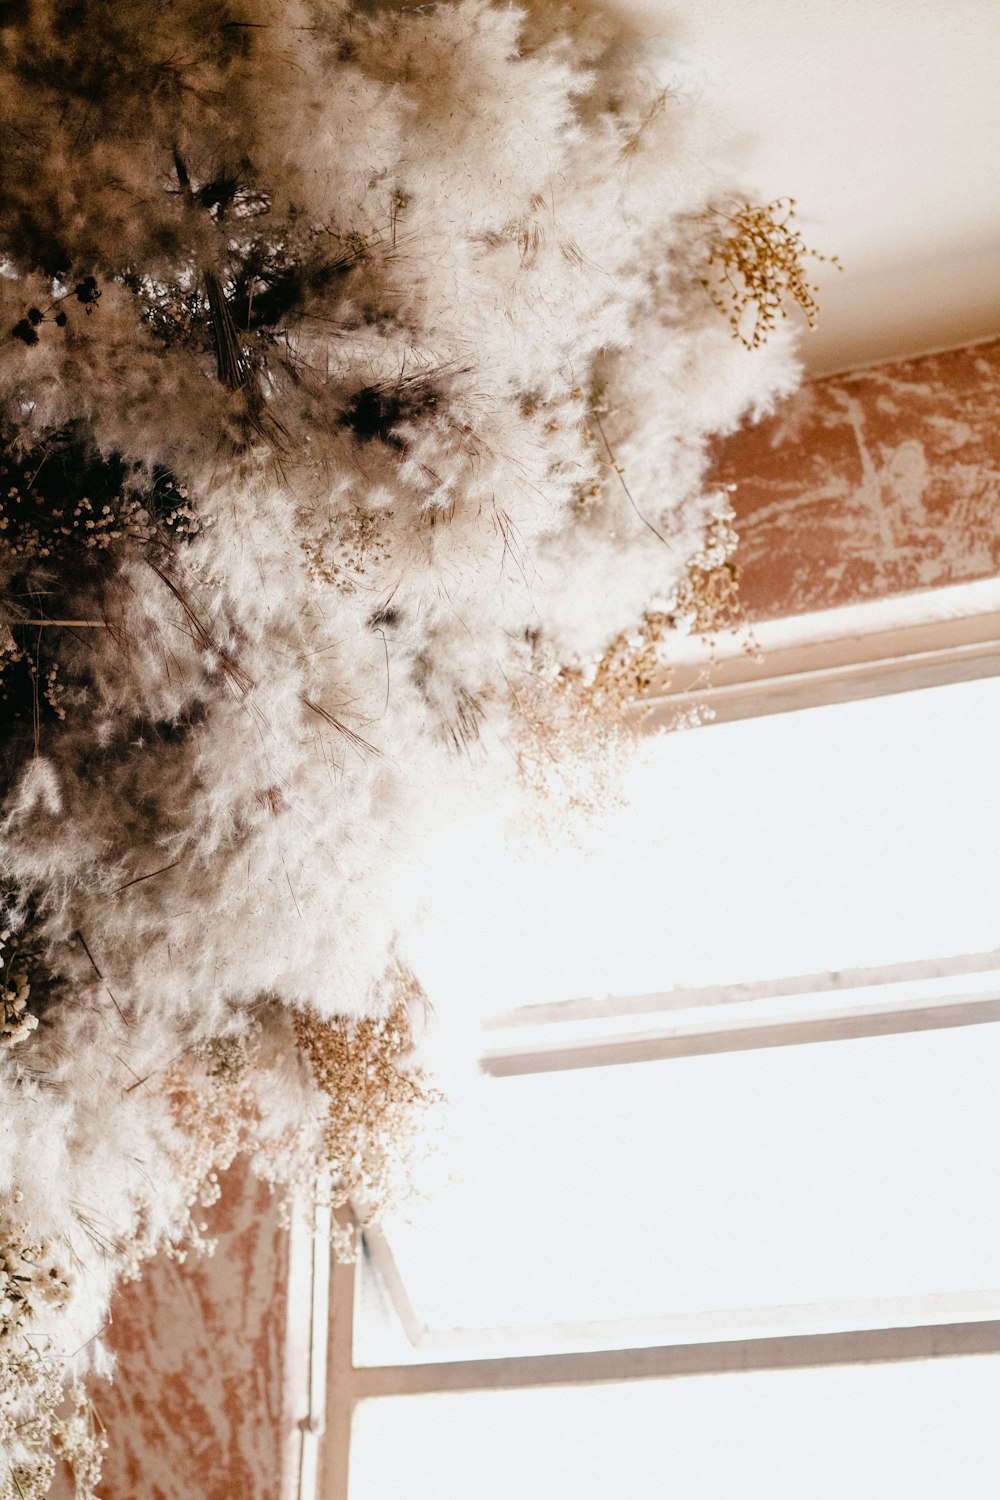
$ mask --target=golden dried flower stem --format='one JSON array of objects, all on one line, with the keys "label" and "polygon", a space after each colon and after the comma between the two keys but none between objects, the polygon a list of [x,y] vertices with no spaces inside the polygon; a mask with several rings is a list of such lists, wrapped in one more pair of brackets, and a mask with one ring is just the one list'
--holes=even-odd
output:
[{"label": "golden dried flower stem", "polygon": [[373,1217],[387,1208],[413,1142],[417,1116],[438,1097],[425,1078],[409,1061],[413,1049],[412,1012],[425,997],[413,975],[399,965],[392,965],[384,982],[391,1008],[381,1017],[323,1019],[310,1012],[297,1012],[292,1019],[296,1039],[308,1061],[317,1087],[326,1098],[321,1167],[334,1182],[334,1207],[354,1199],[365,1203]]},{"label": "golden dried flower stem", "polygon": [[[807,246],[798,230],[791,227],[796,201],[786,196],[758,206],[747,203],[735,205],[730,212],[718,207],[709,212],[714,234],[702,283],[713,303],[727,319],[734,334],[749,350],[761,346],[776,326],[778,317],[787,318],[786,300],[790,298],[800,307],[810,328],[815,326],[820,310],[815,294],[819,289],[807,281],[805,265],[807,257],[842,268],[837,256],[826,256]],[[747,314],[753,318],[747,328]]]}]

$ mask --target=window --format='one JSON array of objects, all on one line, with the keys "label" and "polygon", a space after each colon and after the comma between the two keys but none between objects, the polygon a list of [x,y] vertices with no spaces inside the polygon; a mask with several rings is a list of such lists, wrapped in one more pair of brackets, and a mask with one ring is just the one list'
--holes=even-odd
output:
[{"label": "window", "polygon": [[723,722],[655,741],[633,779],[631,803],[597,828],[591,850],[565,850],[499,875],[456,871],[447,921],[421,958],[431,996],[485,996],[481,1077],[458,1092],[454,1180],[426,1204],[368,1234],[358,1268],[334,1268],[323,1500],[465,1500],[595,1500],[626,1487],[633,1500],[694,1497],[993,1496],[998,1472],[991,1448],[1000,1373],[1000,788],[994,768],[1000,697],[1000,653],[983,615],[923,631],[913,651],[858,637],[855,669],[844,668],[843,640],[775,683],[774,651],[746,697],[722,687]]}]

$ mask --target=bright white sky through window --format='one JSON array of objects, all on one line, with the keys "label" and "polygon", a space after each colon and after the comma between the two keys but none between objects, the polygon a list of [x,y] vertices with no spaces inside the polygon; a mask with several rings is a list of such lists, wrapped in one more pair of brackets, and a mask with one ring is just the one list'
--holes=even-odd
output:
[{"label": "bright white sky through window", "polygon": [[585,834],[586,848],[513,852],[487,827],[473,840],[465,828],[425,873],[437,913],[412,954],[434,1004],[480,1015],[544,1000],[659,991],[677,986],[727,983],[987,950],[1000,946],[1000,792],[995,756],[1000,735],[1000,679],[990,679],[711,726],[652,739],[630,771],[627,807],[609,813]]},{"label": "bright white sky through window", "polygon": [[380,1400],[363,1403],[355,1416],[350,1500],[572,1500],[907,1500],[994,1500],[1000,1487],[1000,1463],[996,1451],[996,1415],[1000,1402],[1000,1357],[978,1357],[909,1364],[715,1376],[592,1388]]},{"label": "bright white sky through window", "polygon": [[[584,1320],[663,1318],[726,1310],[1000,1290],[1000,1024],[480,1081],[458,1092],[447,1160],[454,1178],[390,1227],[393,1246],[418,1315],[431,1328],[522,1328]],[[630,802],[593,830],[591,847],[504,861],[485,837],[477,851],[477,870],[453,869],[436,888],[448,920],[417,961],[432,1002],[484,1013],[526,1002],[744,980],[1000,948],[1000,782],[994,766],[1000,719],[1000,678],[661,735],[630,776]]]},{"label": "bright white sky through window", "polygon": [[[718,1338],[752,1333],[746,1311],[864,1302],[843,1318],[802,1319],[809,1331],[913,1321],[880,1302],[952,1294],[1000,1296],[1000,1024],[950,1029],[484,1081],[455,1109],[452,1181],[386,1224],[390,1240],[418,1317],[433,1329],[511,1329],[508,1352],[664,1342],[698,1334],[698,1314],[725,1314]],[[571,1332],[531,1338],[546,1325],[636,1319],[631,1335]]]},{"label": "bright white sky through window", "polygon": [[[1000,1028],[987,1025],[478,1081],[457,1095],[450,1181],[386,1227],[417,1317],[432,1329],[508,1330],[508,1352],[672,1341],[655,1322],[724,1316],[714,1337],[744,1337],[768,1308],[825,1309],[813,1328],[882,1327],[924,1319],[899,1315],[899,1299],[954,1297],[1000,1305]],[[434,1006],[481,1017],[532,1003],[587,996],[636,994],[983,952],[1000,947],[999,679],[984,680],[665,735],[646,746],[629,777],[629,804],[604,816],[582,848],[507,850],[488,828],[463,864],[468,829],[428,875],[442,916],[413,954]],[[1000,1474],[993,1448],[1000,1359],[995,1358],[716,1377],[601,1388],[367,1401],[356,1414],[351,1500],[374,1500],[366,1474],[385,1479],[397,1454],[409,1500],[475,1494],[482,1500],[597,1500],[621,1491],[633,1500],[832,1497],[993,1500]],[[362,1319],[360,1361],[406,1357],[382,1341],[378,1318]],[[582,1334],[581,1322],[632,1319],[629,1339]]]}]

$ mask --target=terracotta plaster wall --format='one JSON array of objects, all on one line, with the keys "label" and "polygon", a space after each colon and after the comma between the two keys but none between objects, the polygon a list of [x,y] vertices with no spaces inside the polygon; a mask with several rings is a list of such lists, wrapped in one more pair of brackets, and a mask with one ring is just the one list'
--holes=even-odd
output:
[{"label": "terracotta plaster wall", "polygon": [[749,616],[756,619],[798,613],[995,575],[1000,567],[1000,341],[828,377],[806,384],[769,419],[726,440],[716,452],[712,481],[736,486],[732,495],[741,542],[737,558],[743,569],[740,593]]},{"label": "terracotta plaster wall", "polygon": [[278,1226],[274,1200],[266,1187],[237,1164],[225,1178],[222,1199],[209,1215],[218,1250],[210,1257],[192,1254],[183,1265],[161,1257],[149,1265],[140,1281],[119,1290],[107,1339],[119,1366],[113,1385],[94,1384],[91,1395],[110,1439],[99,1493],[108,1500],[284,1500],[294,1480],[299,1439],[296,1421],[302,1413],[308,1318],[298,1318],[293,1303],[289,1235]]}]

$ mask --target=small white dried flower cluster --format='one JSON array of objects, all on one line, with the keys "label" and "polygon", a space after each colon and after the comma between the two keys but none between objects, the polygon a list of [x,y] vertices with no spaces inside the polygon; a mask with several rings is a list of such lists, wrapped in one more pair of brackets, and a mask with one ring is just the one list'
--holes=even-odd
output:
[{"label": "small white dried flower cluster", "polygon": [[17,1353],[3,1356],[0,1369],[0,1500],[43,1500],[50,1492],[59,1459],[68,1465],[73,1474],[74,1500],[98,1500],[97,1490],[108,1440],[81,1382],[65,1390],[63,1362],[44,1354],[26,1341]]},{"label": "small white dried flower cluster", "polygon": [[673,731],[678,731],[700,727],[713,721],[716,717],[715,710],[706,704],[697,702],[676,710],[669,726]]},{"label": "small white dried flower cluster", "polygon": [[720,491],[714,505],[707,518],[704,539],[701,545],[688,560],[687,569],[695,568],[705,571],[711,571],[729,563],[738,546],[739,536],[735,528],[735,513],[726,491]]},{"label": "small white dried flower cluster", "polygon": [[344,593],[352,594],[366,587],[365,580],[368,573],[376,573],[389,562],[386,534],[387,525],[394,518],[392,513],[370,515],[359,511],[340,516],[321,534],[307,544],[306,551],[311,574],[317,581],[329,583]]},{"label": "small white dried flower cluster", "polygon": [[0,1046],[11,1047],[24,1040],[38,1025],[38,1017],[26,1009],[30,988],[26,977],[22,974],[13,973],[6,978],[0,991],[0,1004],[2,1008],[0,1015]]},{"label": "small white dried flower cluster", "polygon": [[[156,540],[165,525],[181,536],[195,535],[202,527],[187,501],[187,490],[176,489],[177,502],[158,522],[138,495],[125,493],[114,497],[114,504],[82,496],[71,506],[49,511],[43,523],[24,502],[31,498],[31,484],[35,476],[30,471],[0,492],[0,541],[7,559],[48,561],[70,546],[84,553],[109,551],[126,542],[142,543]],[[0,465],[0,476],[7,475],[7,467]]]},{"label": "small white dried flower cluster", "polygon": [[38,1017],[27,1008],[30,991],[30,984],[24,967],[16,966],[17,946],[16,935],[10,927],[2,927],[0,931],[0,969],[6,969],[0,977],[0,1047],[13,1047],[27,1038],[38,1026]]},{"label": "small white dried flower cluster", "polygon": [[698,635],[713,647],[717,636],[729,632],[738,636],[747,655],[759,659],[760,649],[751,629],[739,597],[740,568],[733,560],[740,539],[734,525],[735,514],[725,491],[719,493],[707,521],[702,545],[691,555],[684,574],[675,586],[670,597],[669,614],[672,627],[682,632]]},{"label": "small white dried flower cluster", "polygon": [[63,1397],[63,1373],[61,1363],[42,1353],[35,1344],[20,1336],[8,1345],[0,1344],[0,1454],[4,1455],[0,1473],[0,1500],[42,1500],[48,1493],[56,1468],[52,1439]]},{"label": "small white dried flower cluster", "polygon": [[75,1488],[75,1500],[99,1500],[94,1491],[100,1480],[104,1456],[108,1445],[106,1433],[82,1383],[76,1383],[68,1393],[68,1411],[58,1417],[53,1426],[51,1440],[53,1452],[72,1468]]},{"label": "small white dried flower cluster", "polygon": [[809,327],[814,327],[819,316],[818,286],[808,283],[806,262],[810,258],[843,269],[838,256],[825,256],[806,245],[799,230],[791,226],[797,208],[793,198],[783,197],[759,206],[747,202],[713,206],[704,217],[713,229],[711,246],[702,283],[715,306],[726,316],[734,336],[748,349],[758,349],[774,333],[778,318],[789,318],[789,302],[797,303]]},{"label": "small white dried flower cluster", "polygon": [[40,1500],[48,1492],[59,1456],[73,1468],[77,1500],[92,1500],[105,1443],[96,1426],[86,1394],[78,1383],[70,1393],[71,1409],[65,1412],[65,1361],[53,1352],[53,1340],[44,1330],[72,1299],[76,1280],[67,1265],[67,1250],[51,1242],[34,1242],[25,1223],[10,1217],[0,1223],[0,1500]]},{"label": "small white dried flower cluster", "polygon": [[219,1173],[226,1171],[239,1153],[252,1145],[252,1127],[257,1113],[256,1100],[242,1070],[231,1076],[218,1075],[215,1080],[207,1079],[204,1070],[181,1061],[168,1070],[163,1086],[182,1144],[173,1157],[172,1168],[183,1186],[182,1211],[171,1239],[149,1246],[149,1254],[158,1250],[182,1264],[191,1250],[206,1255],[214,1253],[215,1241],[210,1237],[208,1224],[199,1213],[219,1199]]},{"label": "small white dried flower cluster", "polygon": [[5,623],[0,622],[0,704],[4,703],[9,696],[6,677],[5,675],[8,669],[16,666],[27,659],[25,651],[17,642],[9,626]]},{"label": "small white dried flower cluster", "polygon": [[210,1256],[217,1247],[203,1213],[221,1198],[221,1177],[240,1153],[251,1156],[258,1175],[291,1198],[315,1177],[317,1155],[308,1121],[286,1130],[274,1130],[267,1121],[269,1100],[273,1101],[276,1081],[260,1054],[262,1025],[252,1016],[242,1030],[223,1034],[201,1041],[167,1068],[157,1086],[168,1102],[176,1142],[170,1149],[170,1165],[180,1189],[179,1208],[168,1237],[148,1231],[145,1218],[128,1245],[126,1279],[136,1279],[148,1257],[158,1252],[183,1264],[191,1252]]},{"label": "small white dried flower cluster", "polygon": [[28,1227],[20,1220],[10,1219],[0,1225],[0,1347],[25,1325],[37,1319],[45,1312],[58,1311],[68,1303],[74,1291],[74,1276],[65,1263],[67,1257],[52,1241],[32,1241]]}]

